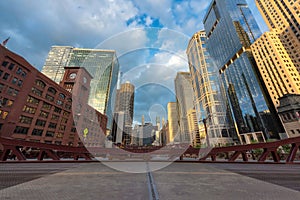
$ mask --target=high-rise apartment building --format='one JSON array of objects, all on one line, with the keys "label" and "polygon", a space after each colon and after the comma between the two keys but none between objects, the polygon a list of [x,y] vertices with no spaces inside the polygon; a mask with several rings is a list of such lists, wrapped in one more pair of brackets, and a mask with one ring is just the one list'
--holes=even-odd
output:
[{"label": "high-rise apartment building", "polygon": [[93,77],[91,84],[91,90],[89,96],[89,105],[90,105],[100,112],[106,114],[108,118],[107,128],[111,129],[113,117],[114,103],[114,96],[117,84],[118,75],[119,71],[119,63],[114,50],[90,49],[80,48],[66,47],[54,46],[50,51],[44,67],[42,71],[53,80],[59,83],[59,79],[63,71],[62,67],[82,67],[86,69]]},{"label": "high-rise apartment building", "polygon": [[200,134],[198,122],[196,114],[196,111],[193,109],[191,109],[187,111],[187,116],[189,132],[191,136],[192,145],[195,146],[199,146],[201,144],[200,139]]},{"label": "high-rise apartment building", "polygon": [[221,94],[218,70],[206,49],[206,35],[204,31],[200,31],[196,33],[191,38],[186,52],[188,57],[189,63],[189,67],[191,75],[192,85],[194,93],[194,100],[196,112],[197,114],[198,122],[203,122],[201,121],[206,118],[207,124],[206,123],[209,138],[211,145],[220,144],[233,143],[233,137],[236,141],[238,139],[235,131],[233,127],[230,128],[227,115],[226,114],[226,108]]},{"label": "high-rise apartment building", "polygon": [[177,101],[178,113],[179,124],[180,134],[180,140],[183,142],[191,143],[191,137],[189,131],[187,116],[187,111],[194,108],[193,101],[193,91],[190,73],[188,72],[178,72],[176,77],[175,80],[175,89]]},{"label": "high-rise apartment building", "polygon": [[70,46],[52,46],[44,65],[41,72],[47,76],[58,84],[62,79],[65,71],[64,68],[66,66],[71,52],[74,47]]},{"label": "high-rise apartment building", "polygon": [[279,118],[268,94],[266,89],[262,85],[258,77],[257,67],[252,54],[250,46],[261,34],[257,24],[245,0],[213,0],[204,19],[204,25],[207,38],[206,46],[208,51],[220,74],[222,86],[222,90],[227,104],[226,108],[230,112],[231,122],[236,128],[237,134],[251,134],[256,132],[264,134],[266,139],[273,138],[279,138],[278,132],[283,132],[283,128]]},{"label": "high-rise apartment building", "polygon": [[289,55],[291,59],[300,74],[300,0],[256,0],[256,4],[268,26],[271,31],[275,31],[278,35],[284,47]]},{"label": "high-rise apartment building", "polygon": [[135,87],[130,82],[126,82],[122,84],[121,83],[120,89],[117,90],[117,96],[115,104],[115,111],[116,113],[121,112],[125,113],[124,114],[124,130],[123,142],[126,144],[130,144],[130,138],[132,127],[134,108],[134,93]]},{"label": "high-rise apartment building", "polygon": [[277,108],[279,105],[279,98],[287,94],[300,94],[300,77],[298,72],[276,33],[277,32],[272,31],[265,33],[251,45],[251,48],[259,70],[262,79],[266,88],[272,99],[273,104]]},{"label": "high-rise apartment building", "polygon": [[168,120],[168,134],[167,139],[168,137],[168,142],[174,142],[175,137],[180,134],[179,126],[178,111],[177,107],[177,103],[175,102],[170,102],[167,104]]}]

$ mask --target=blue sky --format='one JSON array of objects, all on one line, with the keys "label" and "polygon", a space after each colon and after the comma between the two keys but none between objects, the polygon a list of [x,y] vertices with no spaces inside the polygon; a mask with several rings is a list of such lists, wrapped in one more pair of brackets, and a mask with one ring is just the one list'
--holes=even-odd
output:
[{"label": "blue sky", "polygon": [[[0,17],[0,40],[4,40],[10,36],[10,40],[7,45],[9,49],[21,55],[37,68],[41,70],[48,53],[52,45],[65,45],[86,48],[107,48],[117,50],[123,75],[123,81],[129,80],[136,85],[135,120],[140,121],[141,115],[145,115],[146,121],[150,121],[156,114],[166,118],[166,103],[175,100],[173,82],[177,71],[187,71],[188,67],[186,59],[185,51],[189,38],[196,32],[203,29],[202,21],[210,2],[209,0],[188,0],[184,1],[174,0],[91,0],[87,1],[79,0],[45,0],[41,1],[35,0],[1,0],[0,5],[1,10]],[[246,0],[263,33],[267,28],[255,5],[254,0]]]}]

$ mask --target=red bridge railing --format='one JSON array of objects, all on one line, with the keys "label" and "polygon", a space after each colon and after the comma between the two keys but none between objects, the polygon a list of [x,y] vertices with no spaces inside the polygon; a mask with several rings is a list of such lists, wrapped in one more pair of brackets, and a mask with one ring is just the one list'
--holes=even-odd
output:
[{"label": "red bridge railing", "polygon": [[[265,162],[269,156],[270,156],[275,163],[282,161],[279,155],[279,146],[289,145],[291,146],[289,150],[288,154],[285,160],[286,163],[290,163],[294,162],[298,150],[300,150],[300,137],[296,137],[294,138],[290,138],[278,141],[264,143],[260,143],[243,145],[239,145],[224,147],[217,147],[213,148],[204,156],[200,158],[200,161],[205,161],[209,158],[211,158],[211,161],[216,162],[219,156],[217,155],[225,154],[225,161],[232,162],[236,161],[240,156],[244,162],[250,161],[248,155],[252,154],[252,158],[260,162]],[[256,158],[253,156],[253,152],[258,149],[263,149],[261,155]],[[188,148],[185,154],[191,154],[196,151],[192,148]],[[205,149],[200,149],[199,154],[201,151],[205,151]],[[224,162],[224,158],[223,159]]]}]

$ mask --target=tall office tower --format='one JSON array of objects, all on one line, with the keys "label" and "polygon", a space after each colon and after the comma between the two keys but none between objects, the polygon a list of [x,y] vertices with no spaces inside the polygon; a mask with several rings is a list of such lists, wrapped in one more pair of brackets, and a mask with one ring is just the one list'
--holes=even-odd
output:
[{"label": "tall office tower", "polygon": [[200,139],[200,134],[199,127],[196,114],[196,110],[192,109],[191,109],[187,111],[187,115],[188,123],[189,132],[191,136],[192,145],[195,146],[199,146],[201,144]]},{"label": "tall office tower", "polygon": [[62,79],[65,71],[64,68],[65,67],[67,63],[71,52],[74,47],[68,46],[52,46],[44,65],[41,72],[57,83],[59,84],[59,83]]},{"label": "tall office tower", "polygon": [[271,31],[276,31],[284,47],[288,53],[299,73],[300,73],[300,13],[300,0],[256,0],[256,4],[268,26]]},{"label": "tall office tower", "polygon": [[123,143],[126,144],[130,144],[130,136],[132,128],[133,117],[134,107],[134,93],[135,87],[130,82],[126,82],[122,84],[121,85],[120,89],[117,90],[117,94],[116,108],[115,112],[124,112],[125,117],[124,120],[124,130]]},{"label": "tall office tower", "polygon": [[118,60],[116,56],[116,52],[113,50],[89,49],[78,48],[74,48],[70,54],[66,67],[74,67],[78,66],[83,67],[93,76],[91,83],[91,89],[89,97],[89,105],[90,105],[100,112],[106,114],[108,118],[107,127],[110,130],[112,126],[114,105],[115,103],[115,92],[112,92],[117,89],[117,85],[119,70],[119,65]]},{"label": "tall office tower", "polygon": [[177,101],[178,113],[179,124],[180,134],[180,138],[181,142],[185,142],[189,143],[191,142],[191,138],[189,133],[187,117],[187,111],[191,109],[193,109],[194,105],[193,104],[193,91],[191,79],[191,76],[189,72],[178,72],[176,77],[175,80],[175,89]]},{"label": "tall office tower", "polygon": [[275,32],[271,31],[265,33],[250,46],[252,50],[260,73],[263,80],[266,88],[272,99],[273,103],[276,108],[279,106],[279,99],[286,94],[300,94],[300,77],[298,72],[292,61],[285,50],[279,38]]},{"label": "tall office tower", "polygon": [[232,121],[236,128],[237,133],[240,135],[264,134],[266,139],[273,138],[280,138],[278,133],[283,132],[283,128],[279,118],[273,105],[270,97],[259,81],[257,67],[252,54],[250,46],[261,34],[261,33],[247,5],[245,0],[213,0],[204,19],[204,25],[207,37],[207,49],[220,74],[222,85],[223,94],[224,94],[228,109],[231,113]]},{"label": "tall office tower", "polygon": [[177,104],[176,102],[170,102],[167,104],[168,120],[168,134],[167,139],[168,137],[168,142],[174,142],[175,137],[180,133],[178,121],[179,121],[178,117],[178,113]]},{"label": "tall office tower", "polygon": [[197,117],[200,122],[204,119],[206,119],[207,133],[211,144],[224,144],[233,143],[233,139],[238,140],[234,127],[230,127],[228,122],[228,118],[226,114],[226,107],[222,98],[220,87],[219,77],[218,70],[214,64],[206,49],[206,35],[204,31],[199,31],[193,35],[189,42],[186,53],[189,61],[189,67],[191,75],[192,83],[194,94],[194,100]]}]

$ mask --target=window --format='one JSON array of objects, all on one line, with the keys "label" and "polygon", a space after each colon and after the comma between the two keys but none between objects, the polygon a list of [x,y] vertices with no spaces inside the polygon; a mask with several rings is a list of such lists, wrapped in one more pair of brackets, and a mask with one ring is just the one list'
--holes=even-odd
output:
[{"label": "window", "polygon": [[21,115],[19,118],[19,122],[21,123],[30,124],[32,123],[32,120],[33,118]]},{"label": "window", "polygon": [[46,84],[42,81],[40,80],[36,80],[35,83],[36,85],[42,88],[45,88]]},{"label": "window", "polygon": [[56,104],[60,106],[64,105],[62,104],[64,103],[60,100],[57,100]]},{"label": "window", "polygon": [[4,98],[2,102],[2,106],[12,107],[11,106],[13,105],[14,101],[12,100],[10,100],[6,98]]},{"label": "window", "polygon": [[3,111],[2,114],[2,119],[6,119],[6,117],[7,117],[9,113],[7,111]]},{"label": "window", "polygon": [[12,96],[17,96],[19,91],[14,89],[14,88],[9,87],[7,91],[7,95],[8,94]]},{"label": "window", "polygon": [[60,125],[59,130],[64,131],[66,127],[65,125]]},{"label": "window", "polygon": [[54,112],[59,113],[61,113],[62,109],[61,109],[57,107],[55,107]]},{"label": "window", "polygon": [[10,70],[12,70],[14,68],[15,64],[11,63],[8,68]]},{"label": "window", "polygon": [[36,108],[33,108],[25,105],[23,108],[23,112],[30,113],[30,114],[34,114],[36,110]]},{"label": "window", "polygon": [[46,137],[54,137],[55,134],[53,133],[55,132],[49,131],[46,132]]},{"label": "window", "polygon": [[2,85],[0,82],[0,94],[2,92],[4,87],[5,87],[3,83]]},{"label": "window", "polygon": [[32,93],[33,93],[39,96],[43,96],[42,95],[43,92],[40,90],[34,87],[32,89]]},{"label": "window", "polygon": [[25,127],[17,126],[16,127],[14,131],[14,133],[19,134],[25,134],[25,136],[28,132],[29,128]]},{"label": "window", "polygon": [[51,119],[54,120],[58,120],[59,118],[59,116],[57,115],[52,114],[52,115]]},{"label": "window", "polygon": [[71,130],[71,132],[75,133],[76,132],[76,128],[74,126]]},{"label": "window", "polygon": [[59,98],[64,99],[65,99],[66,96],[64,94],[60,93],[59,96]]},{"label": "window", "polygon": [[49,114],[48,112],[42,111],[41,111],[39,116],[45,118],[47,118]]},{"label": "window", "polygon": [[18,80],[15,76],[12,80],[12,84],[16,84]]},{"label": "window", "polygon": [[2,64],[3,67],[5,67],[9,64],[8,63],[7,61],[3,61]]},{"label": "window", "polygon": [[57,91],[52,87],[49,87],[48,90],[48,92],[55,95]]},{"label": "window", "polygon": [[63,115],[68,117],[70,114],[69,112],[64,111]]},{"label": "window", "polygon": [[26,77],[27,74],[26,73],[23,69],[19,67],[16,72],[16,74],[23,76],[21,77]]},{"label": "window", "polygon": [[47,94],[46,95],[46,99],[50,101],[54,101],[54,97]]},{"label": "window", "polygon": [[70,110],[71,109],[71,105],[67,104],[65,106],[66,109]]},{"label": "window", "polygon": [[42,136],[43,130],[37,129],[35,129],[32,131],[32,135],[37,136]]},{"label": "window", "polygon": [[48,128],[52,128],[55,129],[57,125],[56,123],[52,123],[50,122],[48,126]]},{"label": "window", "polygon": [[62,118],[61,122],[63,123],[67,123],[68,119],[66,118]]},{"label": "window", "polygon": [[5,73],[3,77],[3,80],[7,80],[8,79],[10,75],[7,73]]},{"label": "window", "polygon": [[39,100],[31,96],[28,96],[27,101],[29,103],[36,105],[38,105],[39,101]]},{"label": "window", "polygon": [[42,108],[48,110],[50,110],[52,106],[50,106],[52,105],[45,102],[43,102],[43,104]]},{"label": "window", "polygon": [[17,84],[17,86],[21,87],[23,83],[22,79],[21,81],[20,79]]},{"label": "window", "polygon": [[40,126],[45,127],[46,121],[38,119],[37,119],[35,124],[36,126]]}]

